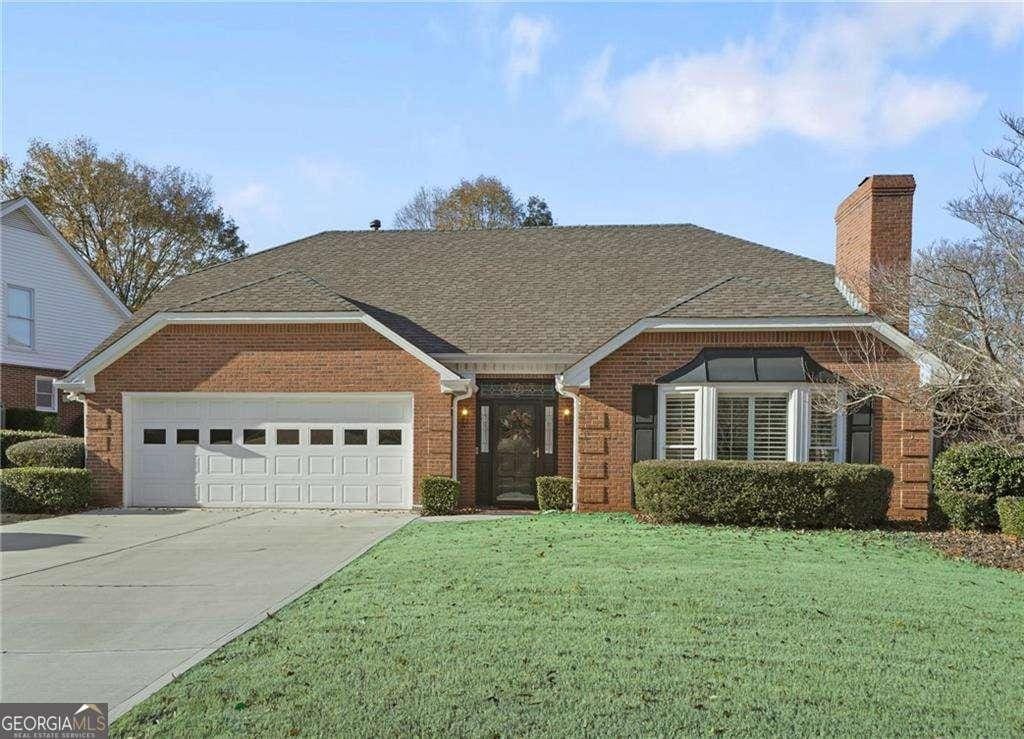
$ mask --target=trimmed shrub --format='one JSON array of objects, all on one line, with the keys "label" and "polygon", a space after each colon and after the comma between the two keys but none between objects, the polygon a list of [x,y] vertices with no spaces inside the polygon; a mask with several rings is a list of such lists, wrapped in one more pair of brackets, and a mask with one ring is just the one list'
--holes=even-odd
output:
[{"label": "trimmed shrub", "polygon": [[83,469],[65,469],[38,467],[25,468],[9,468],[0,470],[0,511],[11,513],[59,513],[76,511],[89,507],[91,500],[91,478],[89,472]]},{"label": "trimmed shrub", "polygon": [[1010,496],[1005,496],[998,499],[996,505],[1001,529],[1003,533],[1015,536],[1024,539],[1024,497]]},{"label": "trimmed shrub", "polygon": [[452,478],[443,476],[428,476],[422,479],[420,488],[422,509],[427,513],[433,515],[445,515],[450,514],[455,510],[458,500],[460,489],[460,483]]},{"label": "trimmed shrub", "polygon": [[536,478],[538,509],[543,510],[570,510],[572,506],[572,482],[570,478],[555,476],[542,476]]},{"label": "trimmed shrub", "polygon": [[951,527],[962,530],[984,530],[993,528],[997,525],[998,521],[994,500],[990,495],[964,491],[939,489],[935,489],[935,501]]},{"label": "trimmed shrub", "polygon": [[861,528],[874,526],[885,521],[893,475],[889,469],[876,465],[821,463],[773,463],[718,461],[645,461],[633,465],[636,508],[658,523],[693,522],[802,528]]},{"label": "trimmed shrub", "polygon": [[954,491],[984,495],[991,499],[1008,495],[1024,495],[1024,457],[1012,455],[1002,448],[979,442],[953,446],[939,455],[934,465],[933,478],[935,489],[948,492]]},{"label": "trimmed shrub", "polygon": [[0,432],[0,466],[7,466],[9,462],[6,454],[9,447],[21,442],[37,439],[54,438],[60,435],[51,432],[2,429]]},{"label": "trimmed shrub", "polygon": [[12,464],[19,467],[81,468],[85,466],[85,450],[83,438],[57,437],[53,438],[39,439],[20,442],[9,447],[7,451],[7,455]]},{"label": "trimmed shrub", "polygon": [[30,408],[6,408],[4,414],[4,421],[6,429],[33,431],[45,431],[55,434],[61,433],[61,418],[57,413],[40,411]]}]

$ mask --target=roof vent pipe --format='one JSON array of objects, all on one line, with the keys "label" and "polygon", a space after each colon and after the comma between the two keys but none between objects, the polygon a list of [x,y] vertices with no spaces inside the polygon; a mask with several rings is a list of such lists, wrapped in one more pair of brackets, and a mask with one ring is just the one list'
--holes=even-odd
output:
[{"label": "roof vent pipe", "polygon": [[370,223],[370,228],[374,231],[378,231],[381,227],[381,221],[378,219],[373,219]]}]

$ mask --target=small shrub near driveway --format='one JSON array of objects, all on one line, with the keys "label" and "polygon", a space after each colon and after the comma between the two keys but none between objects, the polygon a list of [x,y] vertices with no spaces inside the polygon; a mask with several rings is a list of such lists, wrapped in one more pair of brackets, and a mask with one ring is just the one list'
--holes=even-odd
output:
[{"label": "small shrub near driveway", "polygon": [[997,499],[997,510],[1002,533],[1024,538],[1024,497],[1010,496],[1005,496]]},{"label": "small shrub near driveway", "polygon": [[4,421],[7,429],[18,430],[43,431],[58,434],[61,430],[61,420],[58,414],[50,412],[43,412],[30,408],[7,408],[4,414]]},{"label": "small shrub near driveway", "polygon": [[10,462],[7,457],[7,451],[9,447],[21,442],[38,439],[53,438],[58,437],[59,434],[43,431],[33,431],[6,429],[0,430],[0,466],[8,466]]},{"label": "small shrub near driveway", "polygon": [[18,467],[84,468],[85,457],[84,438],[57,437],[57,438],[36,439],[17,443],[8,448],[7,455],[12,464]]},{"label": "small shrub near driveway", "polygon": [[821,463],[775,463],[712,461],[647,461],[634,464],[636,508],[658,523],[693,522],[802,528],[864,528],[876,526],[885,520],[893,474],[886,468],[876,465]]},{"label": "small shrub near driveway", "polygon": [[978,442],[952,446],[938,456],[934,466],[933,477],[934,485],[937,490],[954,491],[984,495],[992,499],[1008,495],[1024,496],[1024,456],[1016,456],[999,447]]},{"label": "small shrub near driveway", "polygon": [[421,483],[421,502],[424,512],[433,515],[445,515],[450,514],[455,510],[458,500],[460,489],[459,481],[443,476],[426,476]]},{"label": "small shrub near driveway", "polygon": [[38,467],[10,468],[0,470],[0,510],[6,513],[62,513],[86,509],[91,503],[91,478],[88,470]]},{"label": "small shrub near driveway", "polygon": [[570,510],[572,506],[572,480],[566,477],[552,476],[542,476],[536,478],[538,509],[543,510]]}]

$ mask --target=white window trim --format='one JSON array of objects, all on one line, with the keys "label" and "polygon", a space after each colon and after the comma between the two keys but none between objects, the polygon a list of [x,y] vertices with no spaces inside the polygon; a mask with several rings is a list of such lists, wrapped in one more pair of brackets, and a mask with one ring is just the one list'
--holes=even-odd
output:
[{"label": "white window trim", "polygon": [[[43,412],[56,412],[58,409],[58,391],[55,384],[55,378],[48,376],[35,376],[33,387],[35,410]],[[45,380],[49,382],[51,402],[51,406],[42,406],[38,404],[38,384],[40,380]]]},{"label": "white window trim", "polygon": [[[657,459],[666,459],[665,441],[666,401],[670,395],[694,394],[695,422],[695,460],[713,460],[717,458],[716,442],[717,430],[717,393],[748,396],[786,395],[788,399],[787,440],[787,461],[804,462],[809,459],[811,397],[814,392],[824,392],[820,386],[812,383],[775,383],[753,382],[749,383],[707,383],[683,385],[659,385],[657,437]],[[836,445],[835,462],[845,462],[846,413],[838,412],[835,421]],[[839,397],[835,407],[844,408],[846,396],[845,390],[838,389]]]},{"label": "white window trim", "polygon": [[[4,283],[4,319],[5,323],[4,332],[4,339],[5,345],[22,350],[34,350],[36,345],[36,313],[35,290],[29,287],[8,283]],[[10,312],[10,290],[19,290],[27,292],[29,297],[30,318],[12,316]],[[19,320],[28,320],[30,325],[30,343],[26,345],[12,339],[9,333],[9,325],[12,318]]]}]

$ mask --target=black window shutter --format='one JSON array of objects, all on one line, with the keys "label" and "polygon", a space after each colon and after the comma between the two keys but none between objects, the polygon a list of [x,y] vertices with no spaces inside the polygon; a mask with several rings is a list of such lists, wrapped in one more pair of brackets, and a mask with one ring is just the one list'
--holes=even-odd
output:
[{"label": "black window shutter", "polygon": [[656,458],[657,397],[657,387],[652,385],[638,385],[633,387],[632,402],[633,426],[633,462]]}]

